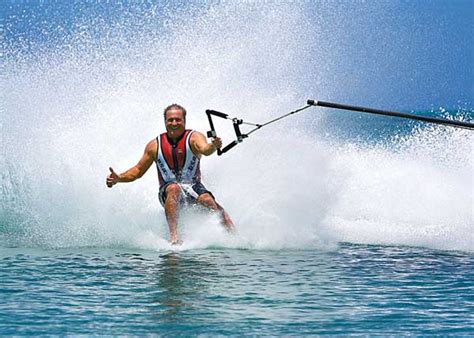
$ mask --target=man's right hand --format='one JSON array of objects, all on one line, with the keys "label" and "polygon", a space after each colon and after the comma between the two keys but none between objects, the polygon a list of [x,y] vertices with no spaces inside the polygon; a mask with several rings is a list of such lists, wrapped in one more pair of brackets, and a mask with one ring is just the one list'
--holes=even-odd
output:
[{"label": "man's right hand", "polygon": [[114,171],[110,166],[109,168],[110,172],[111,172],[109,176],[107,177],[106,182],[107,187],[111,188],[114,185],[119,182],[119,175],[115,172]]}]

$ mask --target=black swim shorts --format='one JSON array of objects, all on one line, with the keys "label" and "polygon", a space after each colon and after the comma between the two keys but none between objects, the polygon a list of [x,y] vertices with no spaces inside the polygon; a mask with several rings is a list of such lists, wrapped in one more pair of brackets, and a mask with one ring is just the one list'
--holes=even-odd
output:
[{"label": "black swim shorts", "polygon": [[164,206],[167,196],[166,192],[166,188],[171,184],[178,184],[181,189],[181,198],[180,202],[185,203],[196,203],[197,198],[201,195],[205,193],[209,193],[213,199],[214,198],[213,194],[208,190],[205,187],[202,183],[187,184],[172,182],[160,186],[159,193],[159,200],[162,206]]}]

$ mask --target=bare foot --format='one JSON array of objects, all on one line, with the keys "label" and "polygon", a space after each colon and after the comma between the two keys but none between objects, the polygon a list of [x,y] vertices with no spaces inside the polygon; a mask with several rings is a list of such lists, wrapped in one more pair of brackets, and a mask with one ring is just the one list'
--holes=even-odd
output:
[{"label": "bare foot", "polygon": [[171,245],[175,246],[179,246],[183,244],[183,241],[179,239],[175,239],[177,240],[170,241]]},{"label": "bare foot", "polygon": [[228,213],[224,210],[223,209],[222,215],[223,225],[226,229],[228,231],[232,233],[233,233],[236,231],[235,226]]}]

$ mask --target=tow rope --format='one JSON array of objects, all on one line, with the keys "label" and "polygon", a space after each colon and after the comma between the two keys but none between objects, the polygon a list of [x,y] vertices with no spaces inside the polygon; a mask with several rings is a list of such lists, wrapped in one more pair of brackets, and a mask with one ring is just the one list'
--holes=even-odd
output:
[{"label": "tow rope", "polygon": [[[240,143],[251,134],[265,126],[278,121],[291,115],[302,111],[313,106],[318,106],[352,111],[405,118],[454,127],[458,127],[467,129],[474,130],[474,123],[462,121],[437,118],[423,116],[412,114],[362,107],[348,105],[328,102],[323,101],[307,100],[307,105],[303,107],[278,117],[262,124],[247,122],[235,117],[231,117],[227,114],[213,110],[206,110],[211,130],[207,132],[207,138],[213,138],[218,137],[213,123],[212,116],[223,118],[232,121],[234,129],[236,135],[236,139],[222,148],[217,150],[219,156],[228,151]],[[240,125],[247,125],[254,126],[255,128],[246,133],[241,133],[240,126]]]}]

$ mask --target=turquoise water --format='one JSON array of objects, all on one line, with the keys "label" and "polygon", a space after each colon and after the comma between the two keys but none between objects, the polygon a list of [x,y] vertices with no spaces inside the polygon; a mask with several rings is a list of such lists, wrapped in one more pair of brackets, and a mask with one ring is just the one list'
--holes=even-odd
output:
[{"label": "turquoise water", "polygon": [[259,251],[253,250],[210,249],[175,252],[159,252],[101,248],[49,250],[13,248],[2,248],[0,252],[0,335],[46,334],[50,335],[79,334],[136,335],[153,333],[171,335],[180,334],[241,335],[368,334],[404,335],[408,334],[469,335],[474,333],[474,255],[462,252],[446,252],[420,248],[343,244],[328,252],[313,250]]}]

